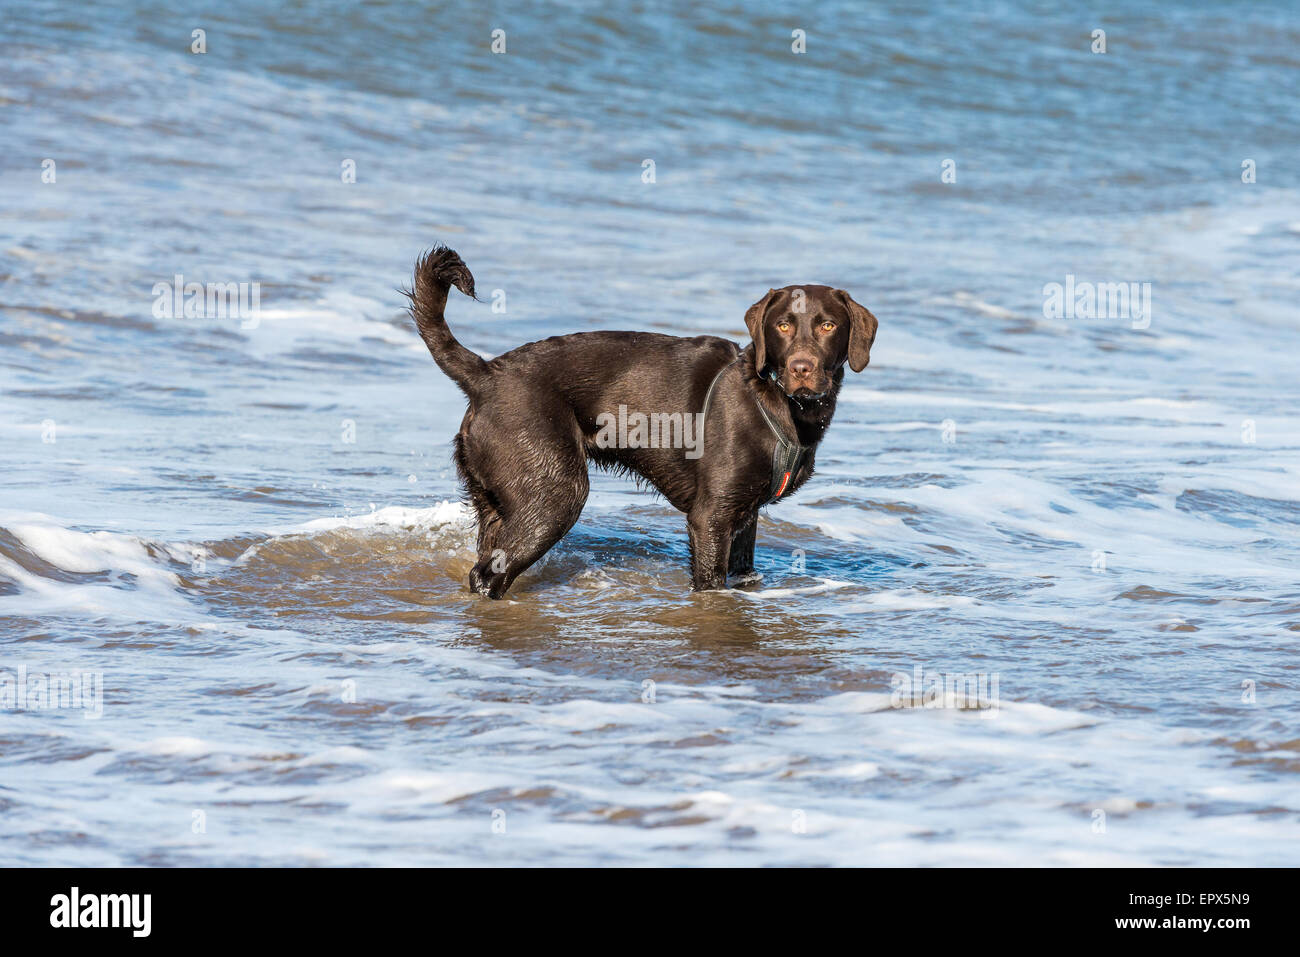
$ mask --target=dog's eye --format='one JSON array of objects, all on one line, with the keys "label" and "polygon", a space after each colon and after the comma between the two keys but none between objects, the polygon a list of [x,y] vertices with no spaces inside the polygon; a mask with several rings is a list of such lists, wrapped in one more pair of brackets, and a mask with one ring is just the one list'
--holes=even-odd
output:
[{"label": "dog's eye", "polygon": [[781,332],[788,332],[791,327],[789,323],[782,321],[777,324],[777,329]]},{"label": "dog's eye", "polygon": [[821,326],[822,330],[826,332],[831,332],[836,328],[835,323],[830,321],[825,321]]}]

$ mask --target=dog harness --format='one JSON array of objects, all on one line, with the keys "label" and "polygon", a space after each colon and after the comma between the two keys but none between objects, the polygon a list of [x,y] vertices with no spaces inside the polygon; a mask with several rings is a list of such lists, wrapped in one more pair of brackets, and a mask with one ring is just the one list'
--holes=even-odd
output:
[{"label": "dog harness", "polygon": [[[776,438],[769,494],[763,505],[776,501],[787,491],[794,475],[798,470],[810,448],[788,440],[777,423],[760,400],[756,404],[764,420]],[[738,356],[717,373],[706,394],[701,422],[706,424],[714,393],[723,374],[742,357]]]}]

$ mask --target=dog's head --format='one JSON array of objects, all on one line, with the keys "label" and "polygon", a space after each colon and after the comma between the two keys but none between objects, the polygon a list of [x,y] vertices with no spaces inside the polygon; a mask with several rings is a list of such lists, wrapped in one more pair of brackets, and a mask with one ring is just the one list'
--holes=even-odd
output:
[{"label": "dog's head", "polygon": [[767,368],[787,395],[801,399],[819,398],[830,390],[833,374],[847,361],[854,373],[867,367],[878,324],[876,317],[843,291],[822,285],[795,285],[772,290],[746,311],[745,321],[754,343],[756,368],[761,375]]}]

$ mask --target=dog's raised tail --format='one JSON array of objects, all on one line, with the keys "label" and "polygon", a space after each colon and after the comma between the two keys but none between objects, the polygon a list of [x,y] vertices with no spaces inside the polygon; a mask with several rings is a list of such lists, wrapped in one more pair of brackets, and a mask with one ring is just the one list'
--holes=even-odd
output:
[{"label": "dog's raised tail", "polygon": [[405,291],[411,302],[410,311],[419,332],[441,370],[450,378],[473,400],[487,373],[487,365],[484,359],[464,346],[454,337],[446,323],[444,313],[450,287],[454,286],[466,296],[476,299],[473,275],[455,251],[445,246],[439,245],[422,255],[416,262],[412,289]]}]

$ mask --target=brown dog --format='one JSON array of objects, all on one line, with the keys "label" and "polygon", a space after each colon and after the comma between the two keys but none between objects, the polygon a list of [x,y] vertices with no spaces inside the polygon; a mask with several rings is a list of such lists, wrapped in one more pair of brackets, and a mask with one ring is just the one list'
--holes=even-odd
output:
[{"label": "brown dog", "polygon": [[472,590],[499,599],[518,576],[563,537],[578,519],[589,492],[588,463],[642,477],[688,517],[693,588],[703,590],[726,587],[727,576],[752,574],[756,518],[761,507],[796,491],[813,472],[815,450],[832,418],[845,362],[857,373],[867,366],[878,320],[844,291],[814,284],[771,290],[745,313],[752,344],[744,348],[714,336],[680,337],[638,332],[593,332],[547,338],[486,360],[459,344],[445,323],[444,311],[450,286],[474,299],[474,279],[456,252],[440,246],[417,261],[410,311],[437,364],[464,392],[470,402],[455,442],[455,461],[478,516],[478,560],[468,578]]}]

